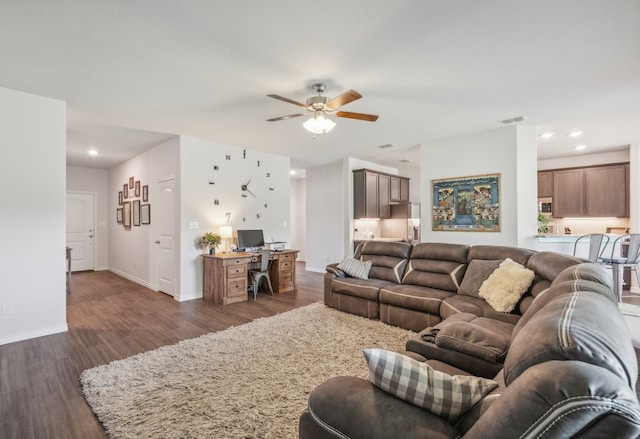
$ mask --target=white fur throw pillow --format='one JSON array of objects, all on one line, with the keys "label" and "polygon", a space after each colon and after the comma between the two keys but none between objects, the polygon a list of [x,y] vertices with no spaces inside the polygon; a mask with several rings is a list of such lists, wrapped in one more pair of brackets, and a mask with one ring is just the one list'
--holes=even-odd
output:
[{"label": "white fur throw pillow", "polygon": [[487,301],[492,308],[499,312],[511,312],[515,307],[522,296],[527,290],[531,284],[535,276],[534,272],[507,257],[499,266],[483,283],[479,290],[479,296]]}]

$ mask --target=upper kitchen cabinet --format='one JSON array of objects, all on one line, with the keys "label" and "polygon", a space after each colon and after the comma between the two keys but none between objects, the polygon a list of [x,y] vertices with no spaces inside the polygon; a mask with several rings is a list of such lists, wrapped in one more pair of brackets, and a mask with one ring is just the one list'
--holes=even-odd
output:
[{"label": "upper kitchen cabinet", "polygon": [[395,176],[391,176],[390,187],[390,201],[395,202],[402,203],[409,202],[409,185],[410,179],[403,177]]},{"label": "upper kitchen cabinet", "polygon": [[554,184],[553,175],[553,171],[539,171],[538,174],[538,198],[544,198],[553,197],[553,182]]},{"label": "upper kitchen cabinet", "polygon": [[628,164],[618,164],[596,167],[570,169],[553,171],[553,217],[629,217],[628,175],[629,169]]},{"label": "upper kitchen cabinet", "polygon": [[353,171],[354,185],[354,218],[391,218],[391,212],[390,206],[392,202],[409,202],[409,185],[410,179],[374,171],[367,169],[359,169]]},{"label": "upper kitchen cabinet", "polygon": [[379,202],[378,179],[378,173],[365,169],[353,170],[354,184],[354,218],[379,218]]}]

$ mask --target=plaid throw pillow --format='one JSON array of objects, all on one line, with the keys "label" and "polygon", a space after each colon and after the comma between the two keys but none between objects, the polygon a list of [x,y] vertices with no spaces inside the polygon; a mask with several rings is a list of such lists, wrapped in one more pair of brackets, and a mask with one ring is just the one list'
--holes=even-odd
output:
[{"label": "plaid throw pillow", "polygon": [[371,269],[372,265],[372,261],[362,261],[349,257],[347,257],[336,267],[340,270],[344,272],[353,277],[364,279],[368,279],[368,274]]},{"label": "plaid throw pillow", "polygon": [[369,381],[381,389],[403,400],[425,409],[451,422],[455,422],[460,416],[480,401],[483,397],[496,388],[498,384],[492,380],[472,376],[456,375],[452,376],[436,370],[427,364],[403,355],[380,349],[364,349],[364,354],[368,362],[369,374]]}]

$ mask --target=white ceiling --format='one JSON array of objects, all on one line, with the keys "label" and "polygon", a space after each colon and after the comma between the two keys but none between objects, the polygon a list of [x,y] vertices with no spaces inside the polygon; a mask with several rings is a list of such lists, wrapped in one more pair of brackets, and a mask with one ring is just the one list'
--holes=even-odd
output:
[{"label": "white ceiling", "polygon": [[[577,154],[571,148],[579,142],[587,145],[586,154],[640,142],[640,2],[636,0],[540,0],[536,1],[456,0],[343,1],[273,0],[216,1],[100,0],[0,0],[0,86],[63,100],[68,103],[68,164],[108,168],[174,135],[190,136],[290,156],[297,167],[306,167],[350,156],[397,165],[405,152],[418,161],[416,146],[429,140],[501,127],[499,120],[525,114],[529,123],[557,133],[551,141],[539,141],[539,159]],[[266,119],[299,112],[297,107],[265,96],[274,93],[302,102],[313,94],[309,86],[318,81],[327,82],[326,96],[333,97],[352,87],[364,96],[343,109],[381,115],[376,123],[339,118],[333,132],[315,138],[302,128],[303,117],[268,123]],[[577,128],[585,133],[576,141],[565,136]],[[83,153],[94,146],[101,154],[91,159]],[[393,144],[393,148],[379,149],[382,144]]]}]

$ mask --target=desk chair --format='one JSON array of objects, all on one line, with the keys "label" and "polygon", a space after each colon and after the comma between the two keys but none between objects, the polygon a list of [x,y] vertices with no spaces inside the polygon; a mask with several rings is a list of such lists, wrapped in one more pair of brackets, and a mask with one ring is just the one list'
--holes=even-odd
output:
[{"label": "desk chair", "polygon": [[606,246],[609,241],[609,236],[602,234],[589,234],[578,237],[574,244],[573,256],[577,256],[577,250],[580,244],[588,240],[589,245],[588,260],[594,262],[598,262],[602,256]]},{"label": "desk chair", "polygon": [[[640,273],[638,267],[640,263],[640,234],[626,234],[618,237],[614,242],[610,258],[604,258],[599,261],[612,268],[613,278],[613,286],[619,302],[622,302],[623,278],[623,274],[624,268],[629,268],[635,271],[638,282],[640,285]],[[620,249],[618,253],[622,255],[621,246],[628,241],[627,257],[615,257],[616,245]]]},{"label": "desk chair", "polygon": [[272,297],[274,295],[270,277],[269,270],[272,261],[270,257],[272,251],[268,250],[262,250],[261,255],[260,269],[250,269],[250,275],[252,279],[253,287],[253,299],[256,300],[258,289],[261,284],[261,279],[266,278]]}]

